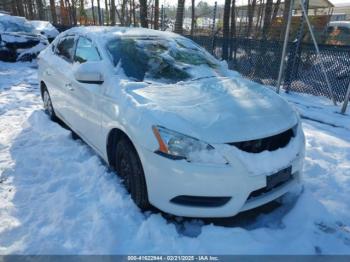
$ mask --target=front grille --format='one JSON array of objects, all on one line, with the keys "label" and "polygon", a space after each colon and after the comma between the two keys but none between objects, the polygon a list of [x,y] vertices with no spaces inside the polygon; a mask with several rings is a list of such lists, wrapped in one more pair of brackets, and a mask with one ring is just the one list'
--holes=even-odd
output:
[{"label": "front grille", "polygon": [[294,138],[294,133],[293,128],[291,128],[286,131],[276,135],[260,139],[238,142],[230,143],[228,144],[236,147],[243,151],[251,153],[258,153],[262,152],[266,150],[269,151],[273,151],[286,146],[290,141],[293,136]]}]

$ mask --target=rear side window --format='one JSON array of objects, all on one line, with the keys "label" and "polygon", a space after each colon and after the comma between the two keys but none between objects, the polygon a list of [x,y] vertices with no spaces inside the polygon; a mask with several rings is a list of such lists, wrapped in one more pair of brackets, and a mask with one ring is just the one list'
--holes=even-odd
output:
[{"label": "rear side window", "polygon": [[73,60],[74,48],[74,37],[66,37],[61,40],[57,46],[56,50],[56,54],[69,61],[71,61]]},{"label": "rear side window", "polygon": [[90,40],[84,37],[80,37],[78,41],[75,56],[74,61],[76,61],[82,63],[86,62],[87,61],[99,61],[100,59],[99,53]]}]

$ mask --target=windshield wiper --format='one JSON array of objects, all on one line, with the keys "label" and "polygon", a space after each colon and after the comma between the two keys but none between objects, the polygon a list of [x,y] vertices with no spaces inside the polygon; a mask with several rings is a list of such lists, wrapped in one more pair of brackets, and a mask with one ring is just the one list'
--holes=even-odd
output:
[{"label": "windshield wiper", "polygon": [[191,81],[194,81],[204,79],[218,77],[214,75],[210,76],[205,76],[193,79],[189,80]]}]

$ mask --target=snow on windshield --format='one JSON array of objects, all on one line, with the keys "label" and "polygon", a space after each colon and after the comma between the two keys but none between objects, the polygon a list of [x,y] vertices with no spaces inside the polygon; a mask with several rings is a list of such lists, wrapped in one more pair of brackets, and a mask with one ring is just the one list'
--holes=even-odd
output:
[{"label": "snow on windshield", "polygon": [[3,15],[1,16],[0,17],[0,32],[22,32],[31,33],[34,31],[34,27],[27,21],[24,18],[20,17],[4,15]]},{"label": "snow on windshield", "polygon": [[114,64],[117,65],[120,61],[125,73],[128,77],[141,81],[145,79],[161,79],[167,82],[176,82],[196,77],[192,72],[194,67],[205,66],[216,75],[215,71],[219,66],[219,62],[204,50],[189,40],[181,38],[165,39],[157,37],[125,37],[121,38],[114,38],[107,43],[107,48],[113,59]]}]

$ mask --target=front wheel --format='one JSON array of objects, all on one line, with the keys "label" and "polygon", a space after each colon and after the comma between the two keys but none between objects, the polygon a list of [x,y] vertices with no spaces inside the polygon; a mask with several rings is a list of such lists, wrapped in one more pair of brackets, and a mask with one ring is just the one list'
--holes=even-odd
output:
[{"label": "front wheel", "polygon": [[135,203],[140,209],[145,210],[150,208],[150,204],[148,198],[147,188],[144,174],[141,162],[136,151],[134,147],[129,140],[123,138],[117,143],[116,148],[116,170],[118,174],[124,181],[126,187]]},{"label": "front wheel", "polygon": [[57,119],[55,114],[51,99],[47,89],[45,88],[43,92],[43,97],[44,109],[46,113],[49,117],[51,120],[55,121]]}]

